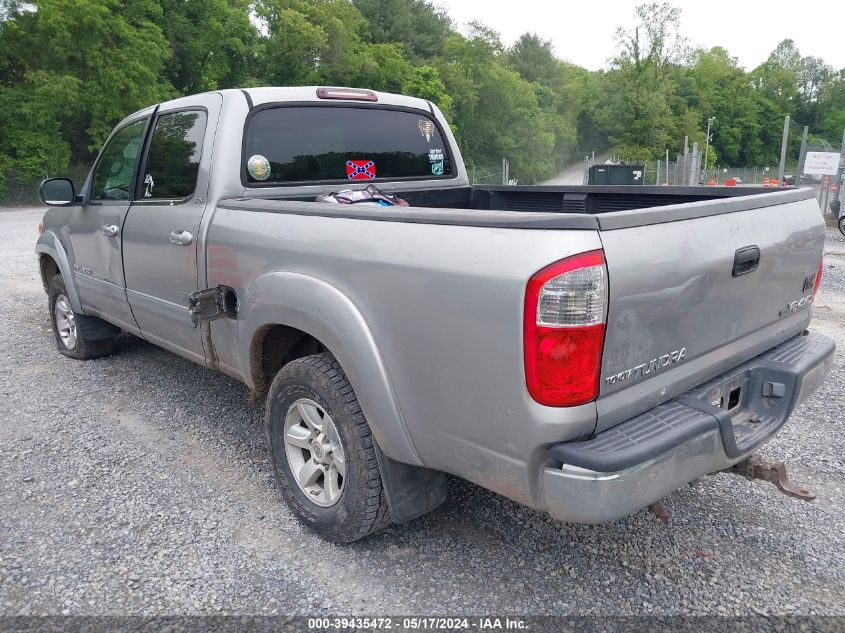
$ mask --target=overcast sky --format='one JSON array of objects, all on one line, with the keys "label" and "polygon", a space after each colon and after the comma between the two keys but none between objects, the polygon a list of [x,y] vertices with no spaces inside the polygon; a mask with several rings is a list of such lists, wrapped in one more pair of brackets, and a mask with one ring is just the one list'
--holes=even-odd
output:
[{"label": "overcast sky", "polygon": [[[682,7],[681,31],[694,47],[723,46],[749,71],[764,61],[782,39],[794,39],[802,55],[818,56],[837,69],[845,68],[845,1],[819,0],[812,2],[750,2],[746,0],[711,0],[696,2],[675,1],[670,4]],[[473,20],[478,20],[500,32],[505,45],[509,45],[524,32],[535,32],[543,38],[553,41],[556,56],[592,70],[604,67],[615,49],[614,34],[618,26],[632,26],[637,2],[621,0],[564,1],[560,0],[435,0],[435,4],[445,7],[462,32],[465,24]]]}]

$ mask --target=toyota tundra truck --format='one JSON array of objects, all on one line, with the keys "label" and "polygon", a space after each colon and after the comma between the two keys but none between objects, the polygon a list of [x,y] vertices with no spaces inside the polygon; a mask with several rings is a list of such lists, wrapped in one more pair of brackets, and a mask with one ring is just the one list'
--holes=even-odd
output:
[{"label": "toyota tundra truck", "polygon": [[[812,189],[698,188],[603,186],[471,186],[458,145],[441,111],[427,100],[353,88],[289,87],[216,91],[160,103],[130,115],[114,128],[81,188],[67,179],[47,179],[39,189],[47,210],[36,249],[59,353],[76,360],[112,354],[116,336],[124,331],[244,383],[253,395],[266,397],[267,449],[281,494],[295,516],[329,540],[345,543],[422,515],[445,500],[450,473],[567,522],[601,523],[615,520],[651,505],[701,475],[756,465],[755,450],[781,429],[796,406],[820,386],[832,362],[834,342],[808,327],[822,271],[825,225]],[[385,196],[343,203],[341,192],[372,186]]]}]

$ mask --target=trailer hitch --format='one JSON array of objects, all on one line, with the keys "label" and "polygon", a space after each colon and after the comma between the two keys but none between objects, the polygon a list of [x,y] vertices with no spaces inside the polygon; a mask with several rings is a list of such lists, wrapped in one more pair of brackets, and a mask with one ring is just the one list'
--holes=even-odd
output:
[{"label": "trailer hitch", "polygon": [[749,480],[760,479],[773,483],[784,494],[806,501],[812,501],[817,497],[815,489],[804,486],[799,486],[790,481],[784,462],[780,461],[767,461],[758,455],[754,454],[724,471],[724,472],[742,475]]}]

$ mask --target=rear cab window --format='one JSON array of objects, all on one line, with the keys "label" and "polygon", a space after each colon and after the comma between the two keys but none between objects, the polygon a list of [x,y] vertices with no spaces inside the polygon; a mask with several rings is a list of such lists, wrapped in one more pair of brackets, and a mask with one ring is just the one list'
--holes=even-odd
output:
[{"label": "rear cab window", "polygon": [[451,157],[438,124],[430,117],[421,112],[378,107],[316,106],[273,106],[260,109],[250,117],[246,126],[242,170],[245,185],[251,186],[327,182],[437,179],[454,177]]}]

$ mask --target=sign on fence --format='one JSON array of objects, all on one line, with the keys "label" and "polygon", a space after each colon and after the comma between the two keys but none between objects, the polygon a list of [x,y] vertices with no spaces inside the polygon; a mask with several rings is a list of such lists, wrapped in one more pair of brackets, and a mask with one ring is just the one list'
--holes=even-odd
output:
[{"label": "sign on fence", "polygon": [[807,152],[803,173],[811,175],[836,175],[838,172],[841,154],[834,152]]}]

